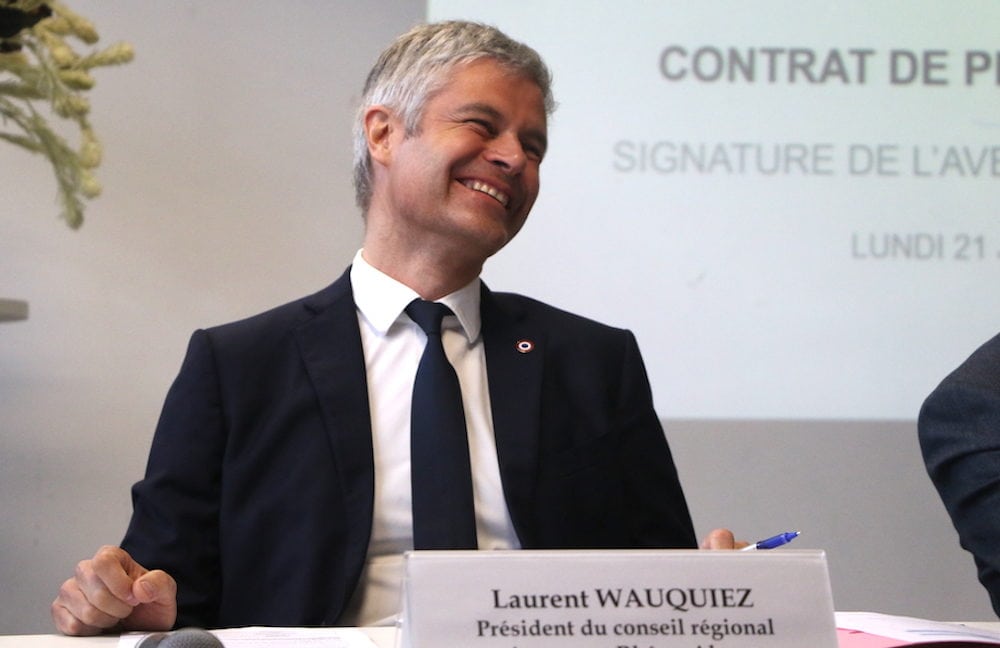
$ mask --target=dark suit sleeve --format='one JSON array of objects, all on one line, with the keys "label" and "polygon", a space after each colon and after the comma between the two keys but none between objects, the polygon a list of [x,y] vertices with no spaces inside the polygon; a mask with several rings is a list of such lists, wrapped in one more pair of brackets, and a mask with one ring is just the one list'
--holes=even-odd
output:
[{"label": "dark suit sleeve", "polygon": [[624,441],[621,452],[621,460],[629,494],[627,499],[634,503],[635,510],[629,515],[636,547],[694,548],[696,543],[692,522],[670,449],[654,407],[646,370],[633,334],[628,332],[620,385],[620,394],[617,417]]},{"label": "dark suit sleeve", "polygon": [[222,457],[225,445],[223,418],[217,378],[208,336],[204,331],[198,331],[192,337],[180,371],[167,395],[151,448],[144,479],[132,487],[133,516],[121,546],[148,569],[164,569],[178,581],[178,626],[192,625],[212,627],[217,617],[220,582],[219,551],[219,511]]},{"label": "dark suit sleeve", "polygon": [[535,533],[521,534],[522,545],[533,548],[586,548],[590,549],[643,548],[693,548],[696,544],[692,522],[667,440],[654,408],[646,371],[634,335],[626,330],[594,326],[568,318],[549,341],[542,400],[538,488],[535,493]]},{"label": "dark suit sleeve", "polygon": [[921,408],[918,425],[920,443],[927,469],[959,534],[961,545],[973,554],[979,573],[979,579],[988,591],[995,611],[1000,615],[1000,335],[982,347],[933,391]]}]

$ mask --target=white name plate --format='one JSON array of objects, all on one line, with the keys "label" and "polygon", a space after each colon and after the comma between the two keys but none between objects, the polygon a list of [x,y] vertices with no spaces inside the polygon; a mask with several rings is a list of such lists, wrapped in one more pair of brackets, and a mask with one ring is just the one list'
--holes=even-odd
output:
[{"label": "white name plate", "polygon": [[825,555],[822,551],[785,550],[770,552],[668,550],[576,551],[450,551],[410,552],[406,557],[401,645],[410,648],[495,648],[803,648],[837,648],[834,612]]}]

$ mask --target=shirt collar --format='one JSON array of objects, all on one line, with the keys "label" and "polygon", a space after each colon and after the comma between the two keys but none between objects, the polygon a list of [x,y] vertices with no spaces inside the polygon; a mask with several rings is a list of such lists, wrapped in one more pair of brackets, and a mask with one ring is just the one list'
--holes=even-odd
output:
[{"label": "shirt collar", "polygon": [[[399,319],[408,304],[419,296],[415,291],[369,264],[359,250],[353,259],[350,276],[355,303],[359,311],[372,327],[382,335],[386,334],[391,326]],[[478,277],[464,287],[437,300],[446,305],[454,312],[462,329],[471,344],[475,342],[480,334],[481,326],[480,301],[480,281]]]}]

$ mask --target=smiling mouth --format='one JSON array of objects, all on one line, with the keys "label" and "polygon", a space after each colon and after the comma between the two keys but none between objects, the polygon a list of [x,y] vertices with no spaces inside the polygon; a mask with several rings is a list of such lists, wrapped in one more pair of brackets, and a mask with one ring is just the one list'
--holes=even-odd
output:
[{"label": "smiling mouth", "polygon": [[505,193],[490,185],[481,181],[475,180],[464,180],[460,182],[466,187],[472,190],[486,194],[498,201],[502,206],[507,207],[510,201],[510,197]]}]

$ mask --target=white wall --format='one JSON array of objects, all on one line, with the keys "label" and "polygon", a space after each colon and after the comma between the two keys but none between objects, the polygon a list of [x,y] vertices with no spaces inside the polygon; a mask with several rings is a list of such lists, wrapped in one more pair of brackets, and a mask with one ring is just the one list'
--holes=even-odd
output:
[{"label": "white wall", "polygon": [[58,221],[54,181],[45,160],[0,145],[0,297],[29,300],[30,319],[0,326],[0,633],[49,631],[48,604],[79,558],[89,556],[101,543],[118,543],[129,517],[129,486],[140,477],[160,406],[194,328],[236,319],[321,288],[338,276],[360,244],[362,228],[350,181],[350,122],[365,73],[385,43],[423,17],[423,4],[415,0],[249,2],[245,0],[118,2],[70,0],[69,6],[96,22],[104,44],[127,39],[136,47],[136,61],[124,67],[97,69],[98,85],[92,93],[94,123],[107,148],[100,174],[106,193],[88,205],[84,227],[75,233]]},{"label": "white wall", "polygon": [[[128,487],[140,476],[160,405],[193,329],[235,319],[320,288],[338,275],[360,243],[361,229],[350,185],[349,127],[355,99],[369,65],[385,43],[424,14],[417,0],[248,2],[236,0],[149,2],[70,1],[73,8],[95,21],[105,41],[130,40],[138,50],[135,62],[122,68],[97,70],[93,120],[106,145],[106,161],[99,170],[106,194],[88,205],[86,225],[75,233],[58,221],[53,180],[44,160],[0,146],[0,297],[27,299],[32,307],[29,320],[0,326],[0,633],[49,632],[48,604],[77,561],[101,544],[118,542],[129,516]],[[990,618],[989,606],[919,464],[911,421],[870,428],[839,424],[815,424],[804,434],[793,424],[667,421],[700,534],[715,525],[731,525],[749,538],[801,525],[803,546],[828,549],[838,609],[866,609],[961,619]],[[529,278],[520,285],[495,287],[531,293]]]},{"label": "white wall", "polygon": [[793,546],[802,549],[821,549],[826,551],[836,609],[872,611],[945,620],[979,619],[995,620],[985,590],[979,586],[971,557],[959,548],[955,532],[925,472],[917,443],[915,422],[771,421],[667,421],[666,425],[697,530],[703,532],[717,526],[730,526],[748,538],[762,538],[783,530],[799,530],[803,533]]}]

